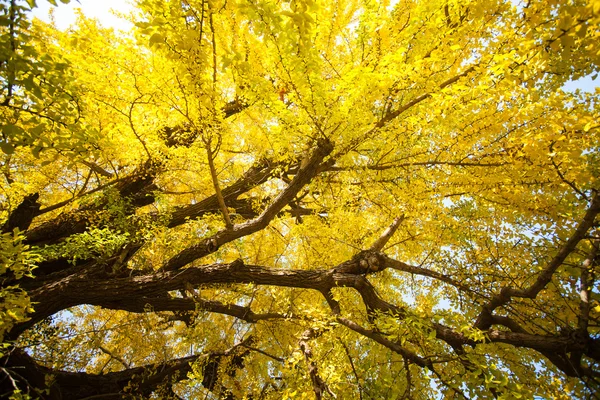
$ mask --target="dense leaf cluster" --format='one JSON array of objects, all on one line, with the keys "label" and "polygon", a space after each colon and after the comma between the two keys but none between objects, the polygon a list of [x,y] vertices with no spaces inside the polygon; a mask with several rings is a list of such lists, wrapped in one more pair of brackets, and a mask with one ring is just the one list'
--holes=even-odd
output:
[{"label": "dense leaf cluster", "polygon": [[403,0],[399,2],[351,0],[137,0],[132,32],[114,32],[83,16],[65,32],[29,18],[36,1],[0,1],[0,201],[0,336],[0,394],[20,398],[66,399],[171,398],[277,399],[308,398],[593,398],[600,389],[600,311],[599,260],[600,92],[563,92],[565,82],[597,73],[600,67],[600,5],[599,1]]}]

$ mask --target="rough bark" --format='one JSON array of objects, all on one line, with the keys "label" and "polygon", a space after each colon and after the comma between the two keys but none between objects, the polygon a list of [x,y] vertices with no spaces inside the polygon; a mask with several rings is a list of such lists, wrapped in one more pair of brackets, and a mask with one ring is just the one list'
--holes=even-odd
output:
[{"label": "rough bark", "polygon": [[27,230],[35,217],[39,211],[41,205],[38,202],[39,196],[38,192],[24,197],[23,201],[11,212],[8,219],[2,227],[2,233],[12,232],[16,228],[23,232]]},{"label": "rough bark", "polygon": [[[228,206],[238,209],[253,219],[218,232],[181,252],[157,268],[148,268],[146,273],[116,273],[108,271],[118,263],[123,264],[143,244],[134,244],[106,261],[107,269],[94,260],[87,260],[75,266],[65,264],[64,260],[42,265],[38,278],[23,284],[36,307],[30,320],[17,325],[11,331],[8,337],[14,339],[40,321],[70,307],[85,304],[137,313],[147,312],[149,308],[159,312],[173,312],[173,318],[191,323],[191,312],[198,310],[231,316],[250,323],[304,317],[270,313],[255,313],[250,305],[228,304],[200,298],[180,297],[174,294],[187,288],[211,284],[252,284],[258,286],[275,286],[311,290],[323,296],[338,324],[402,356],[408,362],[433,371],[433,360],[404,346],[372,326],[365,326],[344,316],[344,311],[331,294],[334,288],[343,287],[355,289],[372,323],[380,312],[401,320],[407,316],[407,310],[383,298],[370,281],[370,276],[388,269],[437,281],[465,293],[482,296],[455,278],[421,266],[413,266],[388,256],[381,252],[403,219],[398,217],[372,246],[333,268],[306,270],[278,269],[244,263],[241,259],[230,263],[196,264],[204,257],[229,242],[264,229],[286,206],[290,206],[302,188],[311,182],[331,162],[325,159],[332,151],[331,142],[319,142],[306,162],[288,169],[295,177],[259,214],[252,209],[250,200],[238,198],[249,190],[273,177],[276,166],[265,160],[258,162],[234,183],[221,191],[224,200]],[[595,372],[583,365],[582,356],[600,362],[600,342],[581,329],[573,332],[566,330],[554,335],[528,331],[508,316],[494,314],[494,310],[511,302],[513,298],[533,299],[547,284],[568,255],[572,253],[593,225],[600,208],[600,201],[595,195],[582,221],[557,254],[541,272],[533,284],[525,289],[506,288],[483,304],[481,313],[474,327],[484,331],[485,340],[477,342],[449,326],[432,321],[428,328],[461,357],[464,345],[474,347],[487,342],[498,343],[537,351],[568,376],[594,376]],[[101,375],[56,371],[39,364],[20,349],[15,349],[3,361],[7,371],[27,370],[17,380],[22,387],[45,388],[44,376],[50,374],[56,376],[45,398],[80,398],[101,395],[105,398],[121,398],[125,387],[133,382],[137,394],[148,395],[170,379],[183,379],[190,363],[200,356],[192,356],[157,365],[129,368],[119,372]],[[42,226],[27,231],[29,240],[38,243],[51,239],[52,234],[65,237],[86,228],[86,214],[71,220],[64,216],[52,221],[55,230]],[[189,219],[220,210],[217,198],[213,195],[196,204],[175,209],[167,227],[179,226]],[[305,356],[315,395],[319,397],[329,390],[318,371],[318,366],[312,358],[309,341],[316,333],[310,332],[303,335],[299,344]],[[205,387],[227,397],[232,395],[220,386],[216,372],[224,354],[215,354],[204,363]],[[121,194],[139,199],[152,184],[152,178],[141,181],[133,178],[121,182],[117,187]],[[19,207],[15,208],[13,221],[18,219]],[[132,207],[142,205],[145,200],[141,200]],[[142,380],[133,376],[145,376]]]}]

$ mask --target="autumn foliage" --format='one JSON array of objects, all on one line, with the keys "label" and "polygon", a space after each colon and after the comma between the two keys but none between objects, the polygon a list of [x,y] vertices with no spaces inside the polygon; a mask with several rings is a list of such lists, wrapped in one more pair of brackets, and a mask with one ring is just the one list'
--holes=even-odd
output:
[{"label": "autumn foliage", "polygon": [[115,32],[82,15],[66,32],[31,18],[35,1],[4,0],[0,2],[0,275],[0,397],[55,399],[179,398],[184,399],[266,399],[595,398],[600,388],[600,196],[600,92],[564,91],[565,82],[596,75],[600,67],[600,1],[418,0],[383,1],[357,0],[136,0],[132,32]]}]

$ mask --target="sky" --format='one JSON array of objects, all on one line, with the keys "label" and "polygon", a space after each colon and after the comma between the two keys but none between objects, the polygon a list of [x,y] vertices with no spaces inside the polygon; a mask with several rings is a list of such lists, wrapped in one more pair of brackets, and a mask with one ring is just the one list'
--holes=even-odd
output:
[{"label": "sky", "polygon": [[[58,7],[53,6],[45,0],[37,0],[38,6],[32,13],[37,17],[47,22],[50,22],[49,12],[52,8],[57,27],[60,29],[66,29],[75,22],[76,16],[76,9],[81,9],[83,13],[89,17],[96,18],[104,26],[126,31],[132,28],[132,24],[125,20],[114,15],[113,11],[120,13],[127,14],[133,10],[132,0],[71,0],[69,4],[63,4],[58,1]],[[562,89],[574,92],[578,88],[592,93],[598,87],[600,87],[600,77],[593,82],[590,75],[581,79],[567,83]]]},{"label": "sky", "polygon": [[47,0],[37,0],[37,8],[33,10],[33,15],[47,22],[50,22],[49,12],[52,8],[56,23],[58,28],[64,30],[74,23],[76,19],[76,9],[81,9],[86,16],[98,19],[104,27],[111,27],[120,30],[128,30],[133,27],[131,23],[114,15],[111,10],[126,14],[133,10],[133,7],[130,0],[72,0],[67,4],[63,4],[57,0],[58,7],[54,7]]}]

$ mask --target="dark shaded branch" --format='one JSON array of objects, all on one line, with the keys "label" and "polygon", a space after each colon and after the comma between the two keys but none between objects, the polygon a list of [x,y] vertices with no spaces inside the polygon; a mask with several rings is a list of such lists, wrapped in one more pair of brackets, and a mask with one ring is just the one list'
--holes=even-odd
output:
[{"label": "dark shaded branch", "polygon": [[[274,173],[281,164],[273,163],[266,159],[262,159],[251,167],[235,182],[221,191],[228,207],[235,208],[237,214],[245,218],[255,218],[257,213],[253,208],[253,200],[248,198],[238,199],[240,195],[272,178]],[[76,211],[63,214],[51,221],[27,233],[30,241],[47,240],[57,240],[75,233],[83,233],[87,229],[89,217],[89,211]],[[212,195],[198,203],[176,209],[172,214],[167,226],[171,228],[185,223],[190,219],[197,218],[210,213],[214,213],[219,211],[216,195]],[[48,279],[62,279],[65,275],[77,271],[67,260],[56,260],[41,263],[35,271],[38,278],[35,282],[28,282],[30,290],[43,284],[45,280],[40,280],[39,276],[46,276],[60,271],[60,275],[48,277]],[[58,208],[74,200],[70,199],[54,206],[43,209],[40,213],[50,211],[54,208]],[[101,189],[97,188],[87,193],[91,193]],[[153,217],[158,219],[158,214]],[[107,188],[107,184],[101,188]]]},{"label": "dark shaded branch", "polygon": [[[577,334],[583,338],[589,338],[588,327],[589,323],[590,303],[590,297],[594,283],[594,268],[597,264],[598,260],[598,244],[595,240],[591,242],[591,248],[586,258],[581,266],[580,284],[579,293],[580,297],[579,310],[577,317]],[[570,364],[576,366],[580,366],[583,353],[582,351],[573,351],[570,356]]]},{"label": "dark shaded branch", "polygon": [[460,162],[442,161],[423,161],[421,162],[393,163],[381,165],[355,166],[331,166],[326,168],[326,171],[353,171],[361,169],[364,169],[376,171],[383,171],[398,168],[404,168],[416,166],[436,166],[440,165],[466,167],[498,167],[508,164],[506,163],[494,163],[472,162],[466,162],[458,161]]},{"label": "dark shaded branch", "polygon": [[61,208],[77,199],[87,195],[95,193],[99,191],[107,188],[117,183],[120,180],[118,179],[106,183],[95,188],[89,190],[85,192],[81,192],[71,198],[44,208],[40,209],[36,216],[38,216],[51,211]]},{"label": "dark shaded branch", "polygon": [[[417,97],[394,111],[389,112],[378,122],[377,127],[382,127],[388,122],[395,118],[409,109],[430,97],[431,97],[431,93],[427,93]],[[456,82],[461,78],[466,76],[470,73],[476,68],[470,67],[463,72],[441,83],[438,87],[440,90]]]},{"label": "dark shaded branch", "polygon": [[190,364],[202,356],[196,355],[162,363],[127,369],[117,372],[111,372],[101,375],[97,375],[80,372],[70,372],[56,370],[40,365],[22,350],[15,348],[6,361],[7,367],[18,372],[22,379],[38,389],[46,388],[47,384],[46,377],[51,376],[53,377],[51,386],[47,388],[47,392],[40,392],[35,395],[42,399],[79,399],[88,398],[119,399],[126,395],[126,387],[135,388],[136,394],[142,394],[147,396],[163,384],[188,378],[186,373],[192,370]]},{"label": "dark shaded branch", "polygon": [[562,264],[569,255],[573,252],[580,241],[584,238],[588,231],[594,224],[595,218],[600,211],[600,196],[594,192],[591,203],[585,215],[575,231],[551,261],[547,265],[538,276],[536,280],[532,285],[525,289],[521,289],[510,287],[505,287],[486,304],[484,306],[474,325],[476,329],[487,330],[491,325],[493,312],[497,308],[508,303],[512,297],[528,298],[533,299],[550,281],[554,273]]},{"label": "dark shaded branch", "polygon": [[422,267],[414,266],[393,259],[382,254],[384,268],[389,268],[417,275],[429,277],[451,285],[462,291],[473,293],[475,293],[475,291],[469,287],[446,275]]},{"label": "dark shaded branch", "polygon": [[[573,182],[568,180],[560,170],[560,165],[557,165],[555,161],[551,157],[551,162],[561,180],[568,185],[577,193],[584,199],[589,200],[588,196],[579,189],[577,188]],[[552,150],[552,145],[551,148]]]},{"label": "dark shaded branch", "polygon": [[240,99],[236,98],[236,99],[230,102],[225,104],[222,109],[222,111],[224,114],[225,118],[227,118],[239,113],[249,106],[246,103]]},{"label": "dark shaded branch", "polygon": [[[129,176],[114,181],[103,187],[104,188],[111,186],[117,190],[122,198],[127,198],[130,204],[135,208],[143,207],[154,202],[154,192],[158,192],[160,188],[153,182],[160,171],[160,163],[154,162],[151,158],[138,168]],[[27,233],[27,244],[46,244],[55,243],[59,240],[70,235],[84,232],[89,224],[90,215],[82,215],[83,213],[103,208],[107,202],[101,202],[91,207],[87,207],[64,214],[39,226]],[[190,135],[184,135],[186,140],[176,140],[168,136],[166,143],[168,147],[183,146],[190,147],[200,133],[195,129]],[[244,109],[245,105],[237,100],[225,105],[223,110],[226,118],[235,114]],[[171,128],[167,127],[159,132],[159,136],[167,131],[174,137],[187,129],[184,125]],[[84,161],[82,162],[101,175],[108,176],[108,172],[95,164]],[[71,199],[47,208],[36,214],[36,216],[49,211],[57,209],[69,203]],[[90,190],[87,194],[94,192]],[[78,222],[72,224],[74,220]]]},{"label": "dark shaded branch", "polygon": [[2,232],[5,233],[12,232],[16,227],[22,232],[26,231],[39,211],[41,205],[38,203],[39,193],[34,193],[25,196],[22,202],[10,213],[8,218],[2,227]]},{"label": "dark shaded branch", "polygon": [[285,362],[285,359],[278,357],[266,352],[266,351],[247,345],[243,344],[242,346],[243,346],[248,349],[264,355],[274,360],[282,363]]},{"label": "dark shaded branch", "polygon": [[512,332],[523,333],[528,333],[519,323],[507,316],[502,316],[494,315],[493,318],[493,325],[501,325],[506,327],[512,331]]},{"label": "dark shaded branch", "polygon": [[[220,361],[222,357],[233,356],[230,368],[238,368],[239,361],[236,357],[243,357],[249,350],[238,352],[239,348],[248,348],[252,343],[254,337],[250,336],[244,340],[223,352],[213,352],[175,359],[162,363],[151,364],[98,375],[79,372],[69,372],[52,369],[39,364],[25,352],[19,349],[15,349],[3,360],[7,369],[17,371],[21,379],[20,385],[28,384],[36,388],[42,389],[47,387],[47,391],[37,393],[37,397],[44,399],[82,399],[87,398],[120,399],[132,393],[136,395],[149,396],[163,385],[169,386],[176,382],[187,379],[187,375],[191,370],[191,364],[201,358],[205,358],[205,366],[216,360]],[[47,381],[46,376],[52,376],[53,380]],[[219,379],[215,373],[214,379]],[[51,381],[50,387],[46,386]]]},{"label": "dark shaded branch", "polygon": [[[74,234],[85,232],[93,216],[98,215],[107,203],[106,199],[92,205],[84,206],[79,209],[65,213],[28,231],[26,235],[27,243],[37,245],[57,243],[64,238]],[[155,172],[154,168],[151,163],[147,163],[136,172],[131,175],[115,181],[111,183],[109,187],[113,187],[118,192],[120,197],[127,198],[131,213],[137,208],[145,206],[154,202],[154,193],[160,189],[153,183]],[[58,204],[61,206],[71,201],[71,200]],[[48,208],[41,211],[47,212]],[[53,206],[54,210],[59,207]]]},{"label": "dark shaded branch", "polygon": [[555,335],[538,335],[489,329],[487,333],[490,342],[506,343],[518,347],[524,347],[534,349],[541,352],[548,351],[562,352],[564,350],[572,351],[574,350],[583,349],[584,344],[579,342],[575,339],[567,336]]},{"label": "dark shaded branch", "polygon": [[[88,304],[141,312],[148,303],[158,310],[190,310],[197,305],[193,300],[166,298],[166,292],[204,284],[226,284],[235,283],[311,289],[325,294],[335,287],[352,287],[359,293],[368,312],[373,316],[375,311],[387,313],[401,319],[406,314],[404,309],[389,303],[380,297],[365,275],[358,273],[343,272],[346,266],[323,270],[297,270],[266,268],[254,265],[246,265],[240,260],[227,264],[215,264],[172,271],[161,272],[150,275],[108,279],[90,279],[88,275],[72,276],[30,292],[31,301],[37,304],[31,320],[17,325],[11,332],[11,336],[15,337],[38,321],[59,311],[76,305]],[[489,341],[505,343],[520,347],[526,347],[542,352],[561,352],[582,351],[592,359],[600,354],[600,345],[594,340],[582,340],[578,336],[553,335],[537,335],[520,332],[489,330]],[[277,314],[265,314],[258,316],[245,307],[221,304],[216,302],[201,301],[197,303],[208,309],[252,321],[281,317]],[[451,328],[438,323],[431,323],[437,337],[456,349],[464,345],[474,346],[478,344]],[[402,349],[377,333],[362,329],[342,319],[341,322],[362,334],[404,354]],[[349,263],[359,264],[377,253],[359,253],[363,258],[354,258]],[[424,365],[422,360],[409,353],[405,353],[406,358],[419,365]]]},{"label": "dark shaded branch", "polygon": [[220,231],[200,244],[192,246],[181,252],[169,260],[161,269],[163,271],[169,271],[176,270],[186,265],[195,260],[203,257],[215,251],[221,246],[234,240],[254,233],[266,227],[273,218],[291,201],[292,201],[299,191],[314,178],[318,171],[318,167],[325,157],[331,153],[333,146],[330,142],[320,141],[317,148],[313,151],[306,165],[302,166],[294,177],[292,181],[257,218],[242,224],[236,225],[233,229]]},{"label": "dark shaded branch", "polygon": [[232,316],[249,323],[255,323],[262,320],[277,319],[285,319],[290,317],[277,313],[266,313],[258,314],[253,312],[249,306],[241,306],[234,304],[226,304],[216,301],[205,300],[197,298],[174,298],[166,296],[158,297],[149,297],[144,296],[131,298],[127,297],[117,301],[108,301],[104,302],[100,301],[97,305],[109,309],[113,309],[127,311],[137,313],[147,313],[149,309],[156,312],[165,311],[171,311],[176,312],[187,311],[191,312],[198,311],[204,311],[222,314]]},{"label": "dark shaded branch", "polygon": [[[267,181],[272,178],[275,170],[282,165],[263,159],[252,166],[235,182],[221,191],[224,200],[227,206],[237,208],[235,204],[238,197],[253,188]],[[208,197],[198,203],[175,209],[171,214],[171,218],[167,226],[170,228],[181,225],[189,219],[197,218],[210,210],[210,212],[218,211],[218,200],[216,194]]]},{"label": "dark shaded branch", "polygon": [[[320,291],[330,289],[334,284],[332,274],[325,271],[303,271],[270,269],[258,266],[245,265],[240,259],[228,264],[214,264],[206,266],[189,268],[179,271],[170,271],[148,275],[119,278],[92,279],[85,273],[68,276],[57,282],[52,282],[29,292],[31,300],[38,303],[35,308],[35,312],[30,315],[31,320],[17,326],[10,333],[17,335],[37,322],[59,311],[76,305],[85,304],[114,307],[123,303],[125,299],[145,299],[133,304],[129,307],[144,307],[145,301],[163,297],[167,291],[183,289],[187,287],[211,283],[253,283],[267,285],[313,289]],[[176,299],[172,299],[168,304],[175,304]]]},{"label": "dark shaded branch", "polygon": [[378,332],[373,330],[367,329],[348,319],[339,317],[336,319],[339,323],[356,332],[375,341],[380,344],[401,355],[420,367],[432,369],[432,362],[421,357],[397,343],[389,340]]},{"label": "dark shaded branch", "polygon": [[[238,197],[253,188],[265,182],[272,177],[274,172],[280,164],[272,163],[268,160],[264,159],[250,167],[236,182],[222,190],[227,206],[235,209],[237,214],[245,218],[254,218],[258,214],[253,208],[252,199],[244,198],[239,200]],[[85,232],[88,225],[90,211],[75,211],[60,215],[53,220],[34,229],[28,233],[29,242],[36,240],[37,244],[46,243],[51,240],[55,241],[72,234]],[[195,204],[178,208],[172,212],[171,217],[167,225],[170,229],[185,223],[190,219],[197,218],[210,213],[214,213],[219,211],[216,195],[212,195]],[[73,267],[67,260],[55,260],[41,263],[35,272],[38,277],[61,271],[61,275],[55,278],[59,279]],[[31,288],[44,283],[37,278],[36,282],[31,282]],[[62,203],[56,205],[60,206],[70,203],[72,198]],[[54,206],[42,210],[42,212],[50,211]],[[158,215],[154,215],[154,219],[158,219]],[[38,241],[42,239],[47,242]]]}]

